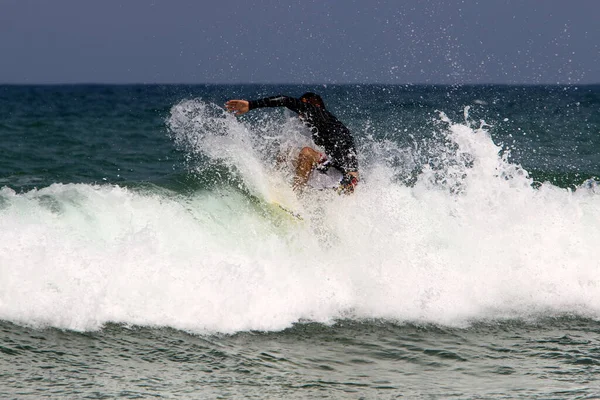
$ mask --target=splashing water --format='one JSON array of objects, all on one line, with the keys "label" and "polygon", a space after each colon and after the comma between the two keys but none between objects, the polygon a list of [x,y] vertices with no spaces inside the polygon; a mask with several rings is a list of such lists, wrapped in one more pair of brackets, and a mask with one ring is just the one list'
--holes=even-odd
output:
[{"label": "splashing water", "polygon": [[[86,331],[100,328],[106,322],[167,326],[199,332],[234,332],[244,330],[280,330],[302,320],[329,323],[339,318],[377,318],[456,325],[480,319],[522,318],[561,313],[576,313],[600,318],[599,264],[594,251],[600,240],[600,196],[592,181],[573,192],[544,182],[533,189],[530,176],[495,145],[483,124],[474,130],[468,121],[458,125],[442,114],[433,140],[415,144],[413,151],[382,142],[362,143],[361,184],[353,196],[308,191],[300,200],[308,217],[304,224],[276,224],[247,195],[263,196],[275,179],[289,179],[274,172],[272,160],[279,150],[310,143],[297,121],[268,119],[239,121],[216,106],[197,100],[186,100],[174,106],[167,122],[171,137],[187,156],[190,173],[200,174],[220,163],[226,165],[246,189],[241,190],[225,178],[219,190],[201,190],[188,196],[162,189],[134,190],[112,185],[59,184],[19,194],[4,187],[0,193],[0,319]],[[396,177],[407,169],[402,160],[422,160],[407,168],[417,171],[412,185],[401,184]],[[370,156],[387,152],[394,155],[395,164],[385,157]]]}]

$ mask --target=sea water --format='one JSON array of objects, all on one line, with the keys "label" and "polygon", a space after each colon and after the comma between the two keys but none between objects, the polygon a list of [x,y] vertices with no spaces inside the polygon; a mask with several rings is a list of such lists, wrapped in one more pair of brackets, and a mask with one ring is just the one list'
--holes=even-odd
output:
[{"label": "sea water", "polygon": [[[600,86],[548,86],[87,86],[0,86],[0,391],[3,398],[118,398],[594,398],[600,396],[600,263],[596,254],[600,236]],[[252,99],[279,94],[298,96],[308,90],[321,93],[329,110],[349,127],[357,142],[361,180],[353,196],[340,196],[332,190],[307,189],[296,198],[302,222],[280,217],[265,201],[273,185],[291,185],[296,151],[312,144],[310,134],[294,114],[284,109],[259,109],[238,118],[224,111],[223,104],[230,98]]]}]

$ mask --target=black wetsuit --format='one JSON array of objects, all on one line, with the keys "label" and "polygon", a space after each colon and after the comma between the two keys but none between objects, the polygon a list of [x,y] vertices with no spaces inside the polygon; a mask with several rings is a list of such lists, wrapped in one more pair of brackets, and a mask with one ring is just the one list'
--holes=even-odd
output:
[{"label": "black wetsuit", "polygon": [[355,146],[353,138],[348,128],[344,125],[333,115],[324,108],[303,102],[296,98],[284,96],[276,96],[257,100],[249,101],[249,110],[264,107],[285,107],[299,114],[312,133],[312,140],[319,146],[323,147],[330,163],[330,165],[340,170],[344,173],[358,171],[358,165]]}]

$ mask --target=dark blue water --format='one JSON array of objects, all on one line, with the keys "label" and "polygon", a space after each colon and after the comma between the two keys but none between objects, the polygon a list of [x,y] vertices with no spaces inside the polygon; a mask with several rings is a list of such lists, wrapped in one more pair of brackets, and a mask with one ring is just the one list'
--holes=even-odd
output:
[{"label": "dark blue water", "polygon": [[495,142],[510,150],[514,161],[541,179],[550,179],[562,186],[575,185],[590,177],[600,175],[597,156],[600,150],[599,127],[600,88],[596,86],[569,87],[553,86],[477,86],[461,87],[439,86],[177,86],[96,86],[77,85],[73,86],[0,86],[2,150],[3,157],[0,166],[4,184],[15,189],[45,186],[55,182],[133,182],[162,180],[179,171],[182,157],[167,134],[166,119],[172,106],[184,99],[199,98],[206,102],[221,105],[230,98],[255,98],[279,93],[300,94],[308,90],[319,91],[327,100],[327,104],[354,132],[359,142],[388,139],[406,148],[428,136],[435,130],[436,110],[444,111],[455,123],[463,121],[464,106],[470,106],[470,116],[476,125],[481,119],[491,126],[490,132]]}]

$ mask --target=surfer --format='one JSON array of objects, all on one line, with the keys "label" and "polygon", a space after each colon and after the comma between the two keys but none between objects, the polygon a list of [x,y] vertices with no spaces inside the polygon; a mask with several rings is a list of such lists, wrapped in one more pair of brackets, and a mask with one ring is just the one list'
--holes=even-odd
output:
[{"label": "surfer", "polygon": [[338,169],[343,175],[337,192],[348,194],[352,193],[359,180],[358,165],[354,140],[348,128],[326,109],[322,98],[315,93],[309,92],[297,98],[282,95],[255,100],[230,100],[226,102],[226,109],[233,112],[237,115],[241,115],[253,109],[265,107],[285,107],[299,114],[299,116],[311,131],[314,143],[324,149],[324,153],[309,147],[304,147],[299,153],[296,166],[296,174],[294,180],[294,189],[299,190],[306,184],[314,168],[324,172],[331,167]]}]

